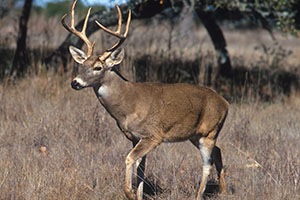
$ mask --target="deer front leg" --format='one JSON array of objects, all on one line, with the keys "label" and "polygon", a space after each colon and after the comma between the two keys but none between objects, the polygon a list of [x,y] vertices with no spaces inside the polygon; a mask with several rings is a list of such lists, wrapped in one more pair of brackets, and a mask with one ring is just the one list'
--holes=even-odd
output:
[{"label": "deer front leg", "polygon": [[137,177],[137,181],[136,186],[138,187],[140,183],[144,181],[145,164],[146,160],[146,156],[145,156],[141,158],[136,161],[136,165]]},{"label": "deer front leg", "polygon": [[[125,180],[124,191],[127,198],[131,200],[136,200],[137,198],[137,196],[132,188],[132,177],[133,165],[135,162],[137,160],[143,157],[153,149],[161,143],[162,142],[155,140],[157,139],[149,138],[142,138],[127,156],[126,159],[125,164],[126,162],[126,171]],[[140,192],[141,194],[143,193],[141,192]],[[141,198],[140,196],[139,199]]]},{"label": "deer front leg", "polygon": [[[136,160],[138,161],[135,162],[137,174],[137,178],[136,187],[138,188],[141,182],[145,181],[144,180],[145,165],[146,161],[146,156],[143,157]],[[136,146],[139,141],[138,139],[134,139],[132,142],[133,146],[133,148]]]}]

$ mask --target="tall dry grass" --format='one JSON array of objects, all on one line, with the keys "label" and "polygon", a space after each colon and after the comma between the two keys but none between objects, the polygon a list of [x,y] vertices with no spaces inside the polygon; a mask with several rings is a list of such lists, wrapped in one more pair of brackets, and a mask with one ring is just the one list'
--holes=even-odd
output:
[{"label": "tall dry grass", "polygon": [[[131,143],[125,139],[114,122],[97,101],[92,91],[88,89],[79,92],[71,89],[69,85],[70,80],[53,75],[42,74],[38,76],[29,76],[13,85],[5,86],[1,84],[0,95],[1,100],[0,131],[0,199],[125,199],[122,188],[124,177],[125,164],[124,160],[131,147]],[[297,95],[284,102],[269,104],[264,103],[248,104],[231,104],[229,115],[217,143],[222,150],[224,162],[226,169],[226,180],[230,194],[226,196],[212,196],[211,199],[295,199],[300,198],[299,176],[300,172],[300,150],[298,146],[300,139],[300,101]],[[201,173],[201,157],[197,149],[187,142],[173,144],[163,144],[148,155],[146,176],[162,188],[162,192],[151,197],[155,199],[193,199]],[[216,174],[214,170],[210,180],[216,180]]]}]

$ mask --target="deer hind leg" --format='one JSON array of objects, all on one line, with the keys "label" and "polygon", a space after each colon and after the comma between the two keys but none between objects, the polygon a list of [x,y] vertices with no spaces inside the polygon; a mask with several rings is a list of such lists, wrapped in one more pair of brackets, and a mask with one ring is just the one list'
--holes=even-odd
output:
[{"label": "deer hind leg", "polygon": [[[124,191],[127,198],[131,200],[136,200],[137,198],[141,199],[140,195],[139,198],[134,192],[132,188],[132,178],[133,164],[139,159],[143,157],[153,149],[160,144],[160,142],[151,138],[144,138],[142,139],[141,139],[127,156],[125,161],[126,165],[126,171],[125,180]],[[141,190],[143,182],[141,182],[141,183],[138,187],[138,192],[141,196],[142,194]]]},{"label": "deer hind leg", "polygon": [[202,178],[199,189],[197,195],[197,199],[201,199],[204,193],[208,179],[209,174],[212,167],[212,160],[211,156],[215,141],[207,138],[201,138],[199,141],[199,147],[198,147],[200,151],[203,163],[203,167]]},{"label": "deer hind leg", "polygon": [[219,183],[221,193],[225,194],[227,193],[226,188],[226,186],[224,176],[224,170],[222,160],[221,151],[219,147],[215,146],[214,146],[212,154],[213,163],[215,164],[216,169],[218,173]]},{"label": "deer hind leg", "polygon": [[190,140],[200,151],[203,163],[202,177],[201,181],[200,186],[197,193],[196,199],[199,200],[203,197],[204,192],[206,188],[206,186],[208,179],[209,174],[212,167],[213,161],[211,155],[212,157],[212,153],[215,142],[216,141],[208,138],[202,137],[200,139],[196,139],[196,138]]},{"label": "deer hind leg", "polygon": [[200,151],[203,162],[203,174],[201,183],[197,195],[197,199],[199,199],[202,197],[206,187],[207,179],[209,175],[212,165],[215,164],[217,172],[218,172],[219,184],[221,193],[226,194],[227,194],[226,190],[226,186],[224,176],[224,170],[222,160],[221,152],[220,148],[214,145],[215,141],[211,139],[206,138],[202,138],[199,140],[192,139],[190,140]]}]

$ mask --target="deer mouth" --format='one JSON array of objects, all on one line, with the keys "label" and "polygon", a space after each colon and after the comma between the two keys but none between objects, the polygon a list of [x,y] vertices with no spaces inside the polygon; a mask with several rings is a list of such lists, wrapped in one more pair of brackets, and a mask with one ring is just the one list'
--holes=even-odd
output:
[{"label": "deer mouth", "polygon": [[80,90],[86,87],[85,81],[84,83],[80,78],[80,80],[74,79],[71,83],[71,87],[76,90]]}]

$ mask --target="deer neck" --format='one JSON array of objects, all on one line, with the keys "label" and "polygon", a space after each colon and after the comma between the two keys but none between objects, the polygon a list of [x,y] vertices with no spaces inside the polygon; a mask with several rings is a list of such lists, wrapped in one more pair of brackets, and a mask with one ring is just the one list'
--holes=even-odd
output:
[{"label": "deer neck", "polygon": [[112,69],[113,70],[107,70],[101,80],[100,84],[94,87],[94,91],[100,102],[105,108],[115,119],[119,120],[132,112],[132,108],[128,106],[128,102],[126,102],[127,96],[131,94],[127,93],[133,90],[130,90],[130,82],[129,82],[119,74],[116,70]]}]

